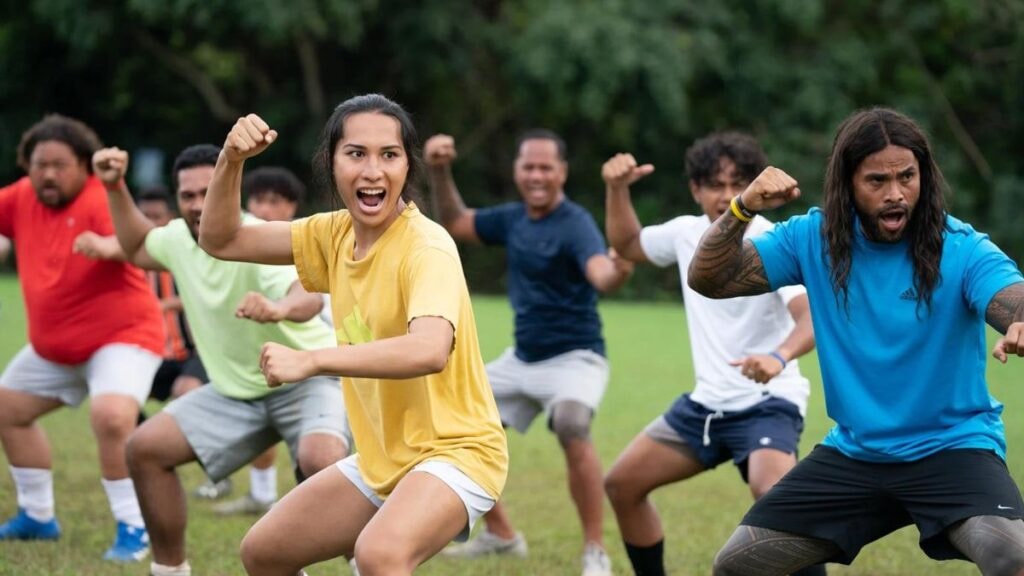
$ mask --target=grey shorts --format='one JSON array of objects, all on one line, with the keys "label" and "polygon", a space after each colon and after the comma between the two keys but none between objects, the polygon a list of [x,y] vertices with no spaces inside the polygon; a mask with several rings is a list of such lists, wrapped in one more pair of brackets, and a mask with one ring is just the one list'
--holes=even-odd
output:
[{"label": "grey shorts", "polygon": [[596,412],[606,389],[609,377],[609,364],[604,357],[590,350],[575,350],[536,362],[525,362],[516,357],[513,349],[509,348],[498,358],[487,364],[486,369],[503,424],[524,433],[536,417],[543,411],[549,413],[553,405],[566,400],[577,401]]},{"label": "grey shorts", "polygon": [[339,381],[328,377],[315,377],[298,383],[286,385],[264,397],[251,400],[232,399],[221,394],[211,385],[204,386],[186,394],[167,405],[164,411],[174,418],[210,479],[216,481],[225,478],[283,439],[288,446],[293,462],[297,462],[299,440],[304,436],[317,433],[333,435],[343,440],[347,448],[351,449],[351,434]]}]

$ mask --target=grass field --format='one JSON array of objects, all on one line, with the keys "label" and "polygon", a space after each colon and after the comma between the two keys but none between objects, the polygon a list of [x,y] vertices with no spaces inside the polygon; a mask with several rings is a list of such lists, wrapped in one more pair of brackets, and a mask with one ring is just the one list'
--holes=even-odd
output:
[{"label": "grass field", "polygon": [[[606,468],[634,435],[680,393],[692,387],[692,367],[681,305],[613,303],[601,306],[612,367],[612,381],[595,423],[594,437]],[[0,543],[0,576],[145,574],[145,566],[118,567],[98,560],[111,539],[113,526],[99,480],[94,441],[89,430],[87,409],[62,410],[42,420],[53,444],[57,509],[65,534],[59,543]],[[564,463],[556,442],[542,425],[536,425],[524,436],[510,434],[511,470],[504,498],[512,518],[529,540],[530,556],[525,560],[491,559],[464,563],[434,558],[418,572],[431,575],[570,575],[579,573],[580,531],[565,485]],[[663,488],[654,497],[666,529],[666,565],[672,575],[708,574],[714,555],[749,506],[751,497],[732,466],[723,466],[687,482]],[[224,520],[212,516],[209,503],[192,501],[187,536],[189,556],[196,575],[242,574],[236,549],[251,520]],[[830,575],[978,574],[972,565],[959,561],[939,563],[928,560],[917,547],[917,531],[910,527],[865,548],[852,567],[829,566]],[[994,395],[1005,403],[1010,468],[1019,483],[1024,479],[1024,361],[1016,360],[1005,366],[991,362],[988,377]],[[493,358],[511,342],[511,314],[504,299],[479,297],[474,300],[484,358]],[[24,319],[15,278],[0,275],[0,367],[4,365],[24,342]],[[824,412],[816,359],[812,355],[800,363],[812,382],[812,396],[802,448],[805,454],[831,426]],[[610,508],[606,506],[605,535],[617,574],[631,574]],[[5,458],[0,455],[0,518],[12,515],[17,505]],[[348,574],[348,568],[334,561],[308,570],[314,576]],[[201,472],[194,464],[182,470],[183,483],[190,489],[202,482]],[[280,490],[292,487],[284,450],[279,451]],[[236,494],[244,490],[249,476],[244,470],[235,476]]]}]

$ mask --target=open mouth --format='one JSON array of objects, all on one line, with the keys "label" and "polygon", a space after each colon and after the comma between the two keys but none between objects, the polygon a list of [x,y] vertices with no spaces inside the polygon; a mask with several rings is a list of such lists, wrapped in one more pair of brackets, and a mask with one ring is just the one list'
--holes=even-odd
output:
[{"label": "open mouth", "polygon": [[381,209],[383,205],[386,196],[386,192],[384,188],[361,188],[356,191],[356,196],[361,208],[366,212],[375,212]]},{"label": "open mouth", "polygon": [[901,208],[883,211],[879,216],[878,220],[880,225],[884,231],[892,233],[900,231],[906,223],[907,219],[907,215],[905,210]]}]

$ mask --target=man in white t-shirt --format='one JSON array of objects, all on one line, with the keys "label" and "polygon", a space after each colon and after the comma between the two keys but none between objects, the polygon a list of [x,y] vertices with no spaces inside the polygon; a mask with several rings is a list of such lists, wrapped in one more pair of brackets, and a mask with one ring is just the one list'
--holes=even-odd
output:
[{"label": "man in white t-shirt", "polygon": [[[687,270],[701,236],[766,165],[766,159],[755,139],[739,133],[715,133],[694,143],[685,156],[690,190],[704,214],[680,216],[660,225],[641,227],[631,202],[629,186],[654,171],[653,165],[638,165],[631,154],[618,154],[605,163],[601,172],[607,187],[606,231],[610,243],[622,258],[661,266],[678,265],[697,382],[691,393],[681,395],[672,406],[637,435],[608,473],[605,483],[634,572],[639,576],[664,575],[663,555],[664,537],[659,517],[647,495],[658,487],[691,477],[732,459],[757,500],[795,465],[810,384],[799,372],[797,358],[814,348],[814,341],[808,302],[804,287],[789,287],[755,297],[711,301],[687,286]],[[747,232],[755,236],[774,225],[757,215]],[[824,566],[814,566],[796,574],[824,574]]]}]

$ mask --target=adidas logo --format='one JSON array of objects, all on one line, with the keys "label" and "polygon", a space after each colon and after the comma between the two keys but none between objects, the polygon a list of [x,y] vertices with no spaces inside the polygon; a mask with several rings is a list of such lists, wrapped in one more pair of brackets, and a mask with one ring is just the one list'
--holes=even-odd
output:
[{"label": "adidas logo", "polygon": [[914,288],[909,288],[904,291],[900,294],[900,299],[904,300],[917,301],[917,296],[916,292]]}]

